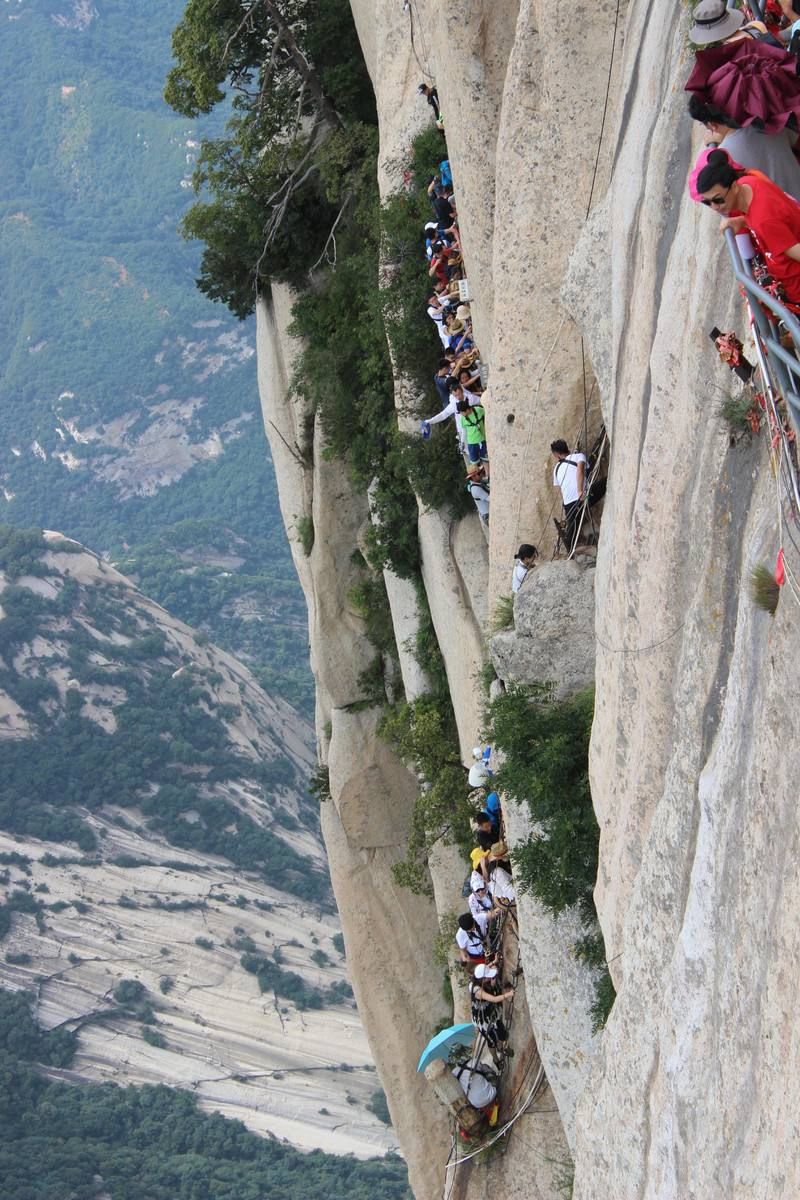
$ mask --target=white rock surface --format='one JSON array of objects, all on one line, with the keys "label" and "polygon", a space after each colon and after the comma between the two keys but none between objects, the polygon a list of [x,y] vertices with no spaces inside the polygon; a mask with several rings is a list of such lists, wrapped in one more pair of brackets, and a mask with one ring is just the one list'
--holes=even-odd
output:
[{"label": "white rock surface", "polygon": [[[204,1109],[240,1119],[253,1131],[282,1137],[301,1147],[370,1156],[397,1144],[393,1135],[365,1107],[378,1085],[359,1017],[349,1003],[303,1012],[260,991],[257,980],[240,966],[242,951],[233,944],[248,936],[266,956],[279,947],[286,969],[296,971],[313,986],[326,986],[346,977],[344,962],[331,942],[339,927],[337,919],[265,885],[255,874],[232,869],[225,861],[159,844],[151,838],[98,822],[96,828],[105,830],[104,853],[139,858],[145,865],[129,869],[109,862],[83,866],[74,848],[0,835],[0,852],[30,856],[30,874],[11,867],[11,886],[48,887],[47,894],[34,894],[48,905],[65,903],[63,911],[44,913],[46,930],[40,934],[33,916],[16,914],[3,953],[30,955],[31,964],[0,966],[3,987],[26,988],[37,994],[37,1015],[47,1028],[64,1023],[81,1029],[78,1055],[65,1078],[129,1083],[162,1083],[191,1090]],[[87,1015],[114,1009],[113,989],[122,979],[138,979],[147,989],[167,1048],[150,1047],[142,1038],[142,1022],[122,1016],[84,1024]],[[331,964],[320,968],[310,956],[317,949],[325,952]],[[41,861],[46,853],[67,861],[49,866]],[[160,980],[171,980],[171,991],[161,994]],[[202,906],[176,911],[165,906],[187,904]],[[196,937],[212,943],[212,950],[196,945]]]},{"label": "white rock surface", "polygon": [[375,653],[366,638],[363,620],[349,608],[348,593],[356,577],[351,557],[369,515],[367,497],[356,494],[342,465],[325,461],[315,434],[313,463],[288,450],[279,434],[302,425],[286,389],[293,349],[285,332],[290,298],[284,290],[275,288],[271,302],[259,303],[259,374],[267,434],[271,441],[284,516],[301,500],[314,515],[315,537],[312,554],[304,561],[299,547],[293,547],[308,605],[312,663],[317,685],[317,729],[320,749],[329,767],[332,800],[322,806],[322,822],[335,894],[345,934],[352,979],[360,1011],[401,1145],[410,1148],[409,1173],[416,1195],[432,1197],[441,1191],[449,1130],[443,1113],[416,1070],[418,1057],[445,1011],[440,972],[432,956],[438,923],[431,901],[396,885],[390,868],[404,857],[417,781],[375,733],[376,711],[351,707],[361,699],[356,679]]},{"label": "white rock surface", "polygon": [[561,699],[591,684],[594,678],[594,568],[570,560],[544,564],[529,573],[514,599],[514,627],[494,635],[489,643],[495,669],[500,678],[524,684],[552,684],[554,697]]},{"label": "white rock surface", "polygon": [[[528,1007],[539,1053],[559,1111],[566,1139],[573,1151],[576,1139],[575,1113],[577,1102],[584,1089],[599,1039],[592,1029],[591,1008],[595,999],[595,973],[574,957],[574,945],[587,931],[579,913],[569,909],[555,919],[532,895],[520,893],[517,901],[520,926],[520,956],[523,968]],[[505,798],[503,812],[508,843],[512,850],[525,843],[533,832],[533,824],[527,809]]]}]

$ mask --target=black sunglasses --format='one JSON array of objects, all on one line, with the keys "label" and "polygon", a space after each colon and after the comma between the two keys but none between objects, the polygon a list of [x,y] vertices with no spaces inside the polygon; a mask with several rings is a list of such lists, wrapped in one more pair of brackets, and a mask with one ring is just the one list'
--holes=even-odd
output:
[{"label": "black sunglasses", "polygon": [[731,185],[730,185],[723,194],[707,198],[702,198],[702,203],[707,206],[717,206],[723,203],[726,197]]}]

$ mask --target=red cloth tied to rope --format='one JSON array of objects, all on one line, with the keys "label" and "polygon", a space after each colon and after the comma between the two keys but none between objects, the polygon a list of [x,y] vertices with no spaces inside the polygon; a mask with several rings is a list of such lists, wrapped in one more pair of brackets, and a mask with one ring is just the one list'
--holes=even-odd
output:
[{"label": "red cloth tied to rope", "polygon": [[776,133],[782,130],[792,115],[800,116],[800,81],[796,73],[796,59],[785,50],[749,38],[696,51],[695,66],[684,89],[694,93],[703,100],[720,108],[740,126],[748,126],[755,123],[767,133]]},{"label": "red cloth tied to rope", "polygon": [[778,553],[775,572],[775,578],[776,582],[779,586],[783,586],[785,583],[785,574],[784,551],[782,547]]}]

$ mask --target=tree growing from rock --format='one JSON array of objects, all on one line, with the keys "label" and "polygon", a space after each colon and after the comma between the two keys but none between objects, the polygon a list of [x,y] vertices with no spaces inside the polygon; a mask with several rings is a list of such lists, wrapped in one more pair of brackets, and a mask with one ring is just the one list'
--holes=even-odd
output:
[{"label": "tree growing from rock", "polygon": [[259,284],[273,278],[296,282],[330,253],[337,227],[347,213],[352,194],[345,180],[363,149],[359,126],[375,124],[374,101],[346,0],[254,0],[243,6],[239,0],[189,0],[182,20],[172,35],[176,64],[169,75],[164,96],[173,108],[189,118],[208,112],[228,99],[231,113],[224,137],[203,142],[193,180],[196,193],[204,197],[192,206],[183,221],[184,235],[205,241],[198,287],[211,298],[223,301],[241,318],[253,310]]}]

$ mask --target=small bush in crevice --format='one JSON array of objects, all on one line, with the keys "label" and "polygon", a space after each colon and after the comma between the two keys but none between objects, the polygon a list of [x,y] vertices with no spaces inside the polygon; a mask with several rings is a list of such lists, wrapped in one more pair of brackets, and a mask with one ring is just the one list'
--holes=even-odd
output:
[{"label": "small bush in crevice", "polygon": [[320,802],[325,802],[331,800],[330,783],[330,775],[329,768],[324,764],[320,764],[310,778],[307,786],[310,794]]},{"label": "small bush in crevice", "polygon": [[604,1027],[616,997],[616,993],[606,960],[604,940],[598,923],[595,922],[593,931],[587,933],[574,944],[573,951],[576,958],[597,969],[599,973],[595,983],[595,1000],[590,1010],[593,1021],[592,1027],[595,1034]]},{"label": "small bush in crevice", "polygon": [[144,1025],[141,1030],[143,1040],[150,1045],[159,1048],[167,1048],[168,1044],[166,1039],[162,1033],[150,1026]]},{"label": "small bush in crevice", "polygon": [[750,578],[750,594],[753,601],[758,607],[774,616],[779,602],[780,594],[780,587],[772,571],[765,564],[758,564],[753,568]]},{"label": "small bush in crevice", "polygon": [[315,537],[315,530],[312,516],[301,516],[295,520],[295,528],[298,540],[306,557],[309,557],[313,549]]},{"label": "small bush in crevice", "polygon": [[733,435],[740,435],[744,433],[757,433],[760,425],[761,415],[759,408],[754,404],[752,395],[745,391],[739,395],[726,395],[720,404],[718,410],[719,415],[727,424]]},{"label": "small bush in crevice", "polygon": [[387,1125],[391,1125],[391,1119],[385,1094],[383,1089],[378,1088],[372,1095],[367,1104],[367,1108],[383,1123]]},{"label": "small bush in crevice", "polygon": [[505,595],[496,598],[490,625],[490,633],[497,633],[514,627],[514,595]]},{"label": "small bush in crevice", "polygon": [[437,841],[454,842],[468,850],[471,841],[470,810],[466,785],[466,772],[461,762],[458,737],[449,696],[421,695],[411,703],[404,702],[388,709],[378,730],[404,761],[412,766],[424,781],[413,808],[406,858],[392,867],[393,875],[399,884],[419,893],[430,893],[430,882],[427,870],[427,853]]}]

